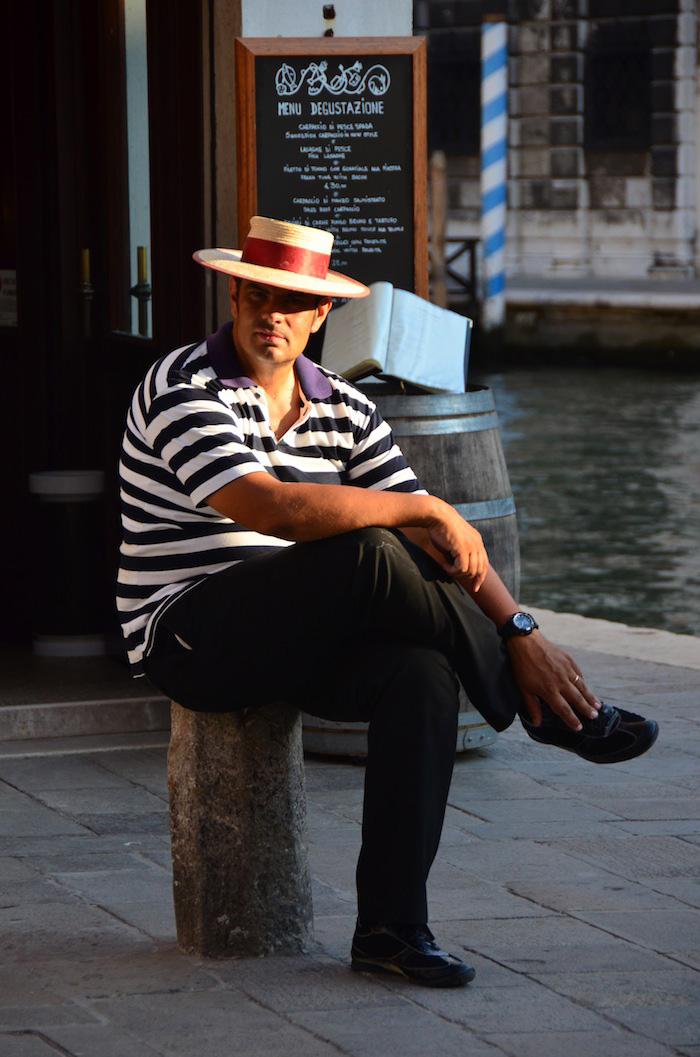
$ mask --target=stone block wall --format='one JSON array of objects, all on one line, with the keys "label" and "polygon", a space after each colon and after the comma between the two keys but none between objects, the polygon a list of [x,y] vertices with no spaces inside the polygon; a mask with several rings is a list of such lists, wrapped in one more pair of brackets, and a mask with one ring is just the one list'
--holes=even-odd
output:
[{"label": "stone block wall", "polygon": [[[509,154],[507,266],[508,276],[623,279],[684,277],[700,274],[696,234],[698,210],[697,144],[697,21],[695,0],[503,0],[500,5],[488,0],[420,0],[414,6],[414,31],[428,35],[429,65],[441,66],[441,49],[452,47],[452,71],[461,38],[466,62],[473,64],[483,15],[501,6],[509,22]],[[457,130],[451,135],[440,106],[443,142],[432,143],[448,152],[450,236],[479,237],[479,148],[473,134],[460,142]],[[465,83],[479,108],[474,70]],[[429,104],[429,137],[431,133],[436,99]]]}]

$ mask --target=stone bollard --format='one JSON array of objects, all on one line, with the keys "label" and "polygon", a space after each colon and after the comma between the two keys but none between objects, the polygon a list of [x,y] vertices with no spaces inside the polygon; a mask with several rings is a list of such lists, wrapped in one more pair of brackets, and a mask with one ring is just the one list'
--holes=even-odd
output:
[{"label": "stone bollard", "polygon": [[312,942],[312,902],[306,843],[306,806],[300,717],[298,711],[282,703],[240,713],[196,713],[173,702],[168,767],[174,898],[178,943],[182,951],[210,957],[262,954],[306,950]]}]

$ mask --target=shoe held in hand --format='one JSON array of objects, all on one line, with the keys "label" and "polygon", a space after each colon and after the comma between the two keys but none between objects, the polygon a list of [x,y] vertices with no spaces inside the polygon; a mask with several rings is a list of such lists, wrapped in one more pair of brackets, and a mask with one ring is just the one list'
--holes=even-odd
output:
[{"label": "shoe held in hand", "polygon": [[583,729],[577,732],[573,730],[542,701],[543,722],[538,726],[521,716],[523,727],[532,739],[542,744],[558,747],[574,753],[590,763],[605,764],[621,762],[640,756],[654,744],[658,734],[658,725],[653,721],[631,712],[603,704],[596,719],[581,719]]}]

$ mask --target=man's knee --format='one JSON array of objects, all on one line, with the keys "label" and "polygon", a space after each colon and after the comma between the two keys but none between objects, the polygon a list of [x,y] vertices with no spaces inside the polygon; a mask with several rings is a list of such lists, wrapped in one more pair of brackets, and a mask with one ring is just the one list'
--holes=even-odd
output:
[{"label": "man's knee", "polygon": [[408,647],[396,651],[392,658],[393,663],[391,677],[385,680],[382,691],[378,694],[370,718],[369,737],[370,751],[383,753],[388,745],[391,752],[411,762],[409,766],[416,768],[435,764],[436,759],[452,759],[456,742],[459,705],[459,682],[447,657],[439,651],[430,648]]},{"label": "man's knee", "polygon": [[376,526],[356,530],[341,537],[336,537],[342,547],[351,551],[358,567],[362,566],[374,569],[377,573],[382,569],[391,572],[391,576],[401,580],[405,578],[411,583],[418,575],[423,579],[434,579],[434,572],[440,573],[440,569],[423,549],[411,543],[400,531]]},{"label": "man's knee", "polygon": [[376,550],[380,551],[389,548],[393,550],[401,545],[395,532],[390,529],[378,526],[371,526],[354,530],[336,538],[351,547],[367,550]]},{"label": "man's knee", "polygon": [[402,677],[418,688],[430,693],[435,685],[443,689],[458,685],[453,666],[447,656],[440,650],[427,646],[408,646],[402,653],[401,661]]},{"label": "man's knee", "polygon": [[459,683],[452,664],[444,653],[430,647],[407,645],[394,650],[392,657],[393,667],[392,676],[387,682],[385,691],[398,708],[404,718],[410,713],[416,716],[425,715],[436,721],[443,718],[450,721],[457,715],[459,700]]},{"label": "man's knee", "polygon": [[407,577],[410,581],[416,576],[418,571],[414,560],[403,544],[401,535],[388,528],[370,526],[320,540],[296,545],[295,549],[304,565],[310,564],[317,571],[328,569],[338,576],[350,572],[356,588],[361,582],[374,594],[380,584],[388,588],[390,583],[396,584]]},{"label": "man's knee", "polygon": [[412,647],[406,651],[402,666],[402,679],[406,686],[412,688],[415,699],[421,702],[429,702],[429,707],[443,707],[449,712],[456,710],[459,694],[459,682],[452,663],[443,652],[427,647]]}]

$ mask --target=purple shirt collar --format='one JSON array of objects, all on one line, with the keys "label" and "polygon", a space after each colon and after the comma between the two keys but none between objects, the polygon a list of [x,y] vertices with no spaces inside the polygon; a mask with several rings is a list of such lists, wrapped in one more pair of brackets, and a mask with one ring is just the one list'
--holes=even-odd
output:
[{"label": "purple shirt collar", "polygon": [[[244,374],[232,338],[233,321],[228,321],[215,333],[206,338],[206,343],[209,360],[218,377],[228,388],[246,388],[255,387],[256,383]],[[302,354],[295,362],[295,372],[305,396],[310,400],[328,398],[332,393],[333,389],[328,379],[311,360]]]}]

